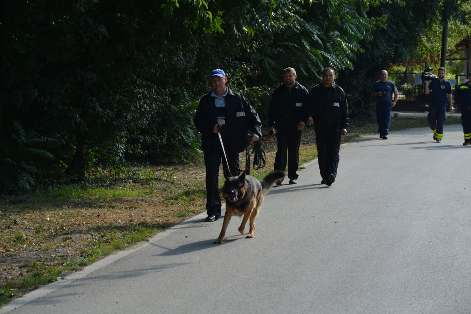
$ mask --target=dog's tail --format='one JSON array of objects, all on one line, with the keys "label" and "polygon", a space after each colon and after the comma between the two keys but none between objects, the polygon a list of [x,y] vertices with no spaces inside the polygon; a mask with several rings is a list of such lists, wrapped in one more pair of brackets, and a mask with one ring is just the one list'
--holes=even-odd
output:
[{"label": "dog's tail", "polygon": [[282,180],[285,176],[284,172],[275,170],[263,178],[262,183],[262,187],[263,193],[265,193],[266,194],[277,180]]}]

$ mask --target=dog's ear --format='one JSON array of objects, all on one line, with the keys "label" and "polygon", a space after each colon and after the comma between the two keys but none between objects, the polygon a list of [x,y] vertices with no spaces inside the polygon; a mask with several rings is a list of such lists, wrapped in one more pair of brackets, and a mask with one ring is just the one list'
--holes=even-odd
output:
[{"label": "dog's ear", "polygon": [[246,175],[245,171],[241,171],[243,172],[239,175],[239,181],[244,182],[245,180]]}]

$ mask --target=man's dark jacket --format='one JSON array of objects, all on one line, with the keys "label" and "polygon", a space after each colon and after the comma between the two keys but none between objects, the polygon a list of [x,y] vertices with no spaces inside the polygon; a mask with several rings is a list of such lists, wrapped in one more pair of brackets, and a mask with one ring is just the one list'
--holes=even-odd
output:
[{"label": "man's dark jacket", "polygon": [[[241,152],[247,147],[248,141],[248,132],[257,135],[261,138],[261,121],[257,113],[253,107],[247,103],[243,97],[235,94],[229,89],[225,99],[225,125],[221,128],[221,133],[225,147],[234,152]],[[203,149],[210,149],[215,147],[219,144],[218,136],[212,132],[213,128],[217,123],[215,103],[215,97],[211,96],[211,91],[201,98],[194,118],[194,122],[196,127],[202,136],[202,141]]]},{"label": "man's dark jacket", "polygon": [[269,119],[269,126],[274,127],[279,130],[296,129],[298,123],[302,121],[306,121],[308,117],[307,102],[308,90],[302,85],[297,82],[292,88],[289,88],[284,85],[282,85],[273,92],[268,113]]},{"label": "man's dark jacket", "polygon": [[471,108],[471,82],[466,83],[459,85],[457,85],[455,89],[456,93],[455,97],[455,101],[459,106],[461,112],[465,111],[469,112]]},{"label": "man's dark jacket", "polygon": [[346,95],[342,88],[335,84],[331,87],[326,87],[320,84],[312,88],[309,94],[309,100],[310,114],[314,120],[316,128],[334,130],[338,130],[347,128],[349,124],[348,113],[348,104]]}]

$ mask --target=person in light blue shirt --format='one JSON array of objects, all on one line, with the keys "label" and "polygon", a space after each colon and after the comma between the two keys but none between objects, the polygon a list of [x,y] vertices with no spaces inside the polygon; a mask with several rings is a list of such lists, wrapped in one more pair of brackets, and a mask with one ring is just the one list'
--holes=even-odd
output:
[{"label": "person in light blue shirt", "polygon": [[381,70],[380,75],[380,79],[375,83],[373,87],[374,95],[376,98],[376,114],[378,126],[378,130],[381,139],[387,139],[391,123],[391,110],[397,104],[398,93],[394,83],[388,80],[388,72],[385,70]]}]

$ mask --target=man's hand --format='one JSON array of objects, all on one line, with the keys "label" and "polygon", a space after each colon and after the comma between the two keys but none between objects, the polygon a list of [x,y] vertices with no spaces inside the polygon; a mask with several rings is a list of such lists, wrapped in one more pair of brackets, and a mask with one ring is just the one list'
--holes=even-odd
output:
[{"label": "man's hand", "polygon": [[255,134],[250,138],[249,143],[251,145],[255,143],[255,142],[259,140],[259,136]]},{"label": "man's hand", "polygon": [[312,126],[314,123],[313,117],[311,116],[310,116],[307,121],[307,124],[308,126]]},{"label": "man's hand", "polygon": [[297,128],[299,131],[303,130],[305,126],[305,122],[304,121],[300,121],[299,123],[298,121]]},{"label": "man's hand", "polygon": [[397,105],[397,101],[393,101],[392,103],[392,107],[395,107]]},{"label": "man's hand", "polygon": [[341,135],[345,136],[345,135],[349,134],[348,133],[347,129],[343,128],[341,131]]},{"label": "man's hand", "polygon": [[270,136],[273,136],[277,133],[275,128],[273,127],[271,127],[269,132]]},{"label": "man's hand", "polygon": [[217,124],[215,124],[212,130],[213,133],[216,134],[219,132],[219,125]]}]

